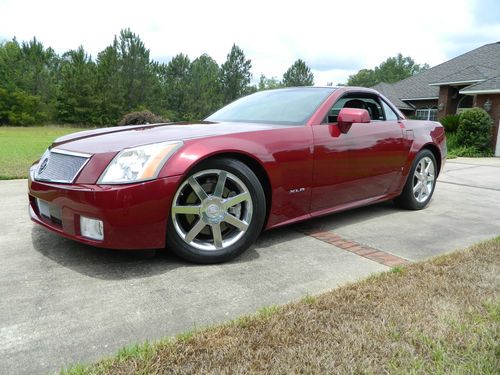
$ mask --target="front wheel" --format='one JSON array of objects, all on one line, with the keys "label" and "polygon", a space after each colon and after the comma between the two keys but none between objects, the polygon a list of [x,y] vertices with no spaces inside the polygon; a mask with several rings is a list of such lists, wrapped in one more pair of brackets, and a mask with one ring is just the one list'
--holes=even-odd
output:
[{"label": "front wheel", "polygon": [[435,186],[437,171],[435,158],[433,154],[430,150],[424,149],[418,153],[414,161],[401,195],[394,200],[396,204],[403,208],[415,210],[423,209],[427,206],[431,199]]},{"label": "front wheel", "polygon": [[215,263],[229,260],[240,254],[253,244],[260,233],[264,222],[266,210],[265,197],[262,187],[257,177],[249,167],[240,161],[232,159],[215,159],[203,163],[198,167],[182,182],[173,199],[167,231],[167,247],[172,249],[178,255],[190,261],[201,263]]}]

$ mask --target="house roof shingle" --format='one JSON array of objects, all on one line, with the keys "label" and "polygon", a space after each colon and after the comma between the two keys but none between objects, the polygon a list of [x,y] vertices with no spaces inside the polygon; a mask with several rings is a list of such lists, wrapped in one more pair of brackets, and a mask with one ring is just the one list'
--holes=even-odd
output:
[{"label": "house roof shingle", "polygon": [[384,83],[380,83],[371,88],[376,90],[381,93],[391,101],[397,108],[402,109],[412,110],[413,108],[412,106],[404,102],[399,98],[397,93],[393,86],[393,84]]},{"label": "house roof shingle", "polygon": [[[398,108],[405,109],[412,108],[403,100],[411,100],[433,98],[438,98],[439,94],[439,86],[429,84],[443,82],[455,82],[472,81],[471,83],[483,80],[485,81],[480,83],[485,83],[490,79],[500,74],[500,42],[487,44],[468,52],[413,76],[392,84],[383,83],[372,87],[389,98]],[[489,85],[498,85],[497,80],[493,80]],[[467,88],[461,91],[465,94]],[[464,76],[459,76],[461,71]]]},{"label": "house roof shingle", "polygon": [[473,94],[483,92],[490,92],[488,93],[496,92],[500,93],[500,75],[489,79],[469,86],[461,90],[460,89],[460,93],[467,94]]},{"label": "house roof shingle", "polygon": [[436,82],[430,83],[428,85],[434,85],[439,86],[445,84],[458,84],[460,83],[469,84],[478,82],[483,81],[489,78],[498,74],[499,70],[481,66],[474,66],[472,65],[466,68],[452,73],[442,78]]}]

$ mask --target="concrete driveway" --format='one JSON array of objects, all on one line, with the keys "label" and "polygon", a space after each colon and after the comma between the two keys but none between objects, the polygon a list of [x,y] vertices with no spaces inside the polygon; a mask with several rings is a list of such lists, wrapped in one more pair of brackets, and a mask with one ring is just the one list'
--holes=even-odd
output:
[{"label": "concrete driveway", "polygon": [[0,181],[0,205],[2,212],[0,231],[0,255],[2,265],[0,275],[0,374],[32,374],[54,371],[78,361],[89,362],[114,353],[124,345],[159,338],[253,312],[260,307],[298,299],[307,294],[316,294],[386,269],[391,262],[421,260],[500,235],[500,159],[461,159],[448,161],[437,185],[432,204],[427,209],[416,212],[399,210],[390,202],[330,216],[305,223],[265,233],[254,247],[237,260],[223,265],[198,266],[186,263],[166,252],[148,259],[141,253],[101,250],[66,240],[30,223],[27,211],[26,180]]}]

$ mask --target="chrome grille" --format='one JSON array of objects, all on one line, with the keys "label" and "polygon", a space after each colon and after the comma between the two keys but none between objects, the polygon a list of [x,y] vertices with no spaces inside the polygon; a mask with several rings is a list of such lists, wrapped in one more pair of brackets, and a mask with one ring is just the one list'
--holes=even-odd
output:
[{"label": "chrome grille", "polygon": [[83,154],[60,150],[53,149],[45,153],[39,163],[35,175],[35,180],[44,181],[64,183],[72,183],[77,175],[88,161],[91,155]]}]

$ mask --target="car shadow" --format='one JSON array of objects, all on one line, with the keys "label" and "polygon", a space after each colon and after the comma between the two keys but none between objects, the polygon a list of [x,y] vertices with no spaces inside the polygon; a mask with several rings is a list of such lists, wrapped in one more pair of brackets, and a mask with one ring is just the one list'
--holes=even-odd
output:
[{"label": "car shadow", "polygon": [[391,201],[387,201],[371,205],[362,207],[336,213],[329,214],[324,216],[281,227],[263,232],[257,241],[255,246],[258,249],[264,249],[272,247],[278,243],[283,246],[288,242],[304,237],[304,232],[313,230],[326,231],[335,231],[354,224],[358,224],[366,221],[400,213],[403,210],[399,208]]},{"label": "car shadow", "polygon": [[339,212],[316,218],[292,225],[291,228],[300,232],[304,229],[309,230],[334,231],[355,224],[389,215],[400,213],[404,209],[398,208],[391,200],[379,203]]},{"label": "car shadow", "polygon": [[[114,250],[98,248],[67,239],[38,226],[34,226],[31,233],[33,248],[45,257],[62,266],[89,277],[108,280],[120,280],[145,278],[166,273],[178,268],[203,267],[208,267],[212,265],[199,265],[185,261],[166,249],[150,250]],[[259,257],[258,253],[254,246],[237,258],[228,263],[242,263],[251,261]]]},{"label": "car shadow", "polygon": [[[31,233],[33,248],[45,257],[62,266],[89,277],[107,280],[135,279],[144,278],[166,273],[178,268],[205,267],[210,267],[213,265],[199,265],[185,261],[166,249],[160,249],[156,251],[142,250],[114,250],[98,248],[61,237],[39,226],[34,226]],[[377,204],[341,212],[264,232],[254,245],[237,258],[224,264],[235,264],[251,262],[260,257],[259,252],[272,247],[277,244],[285,246],[287,242],[295,240],[304,236],[303,229],[312,230],[334,231],[346,226],[383,216],[389,215],[402,211],[391,202],[384,202]]]},{"label": "car shadow", "polygon": [[277,244],[284,245],[288,242],[301,238],[305,235],[299,231],[295,230],[298,224],[287,226],[272,229],[261,233],[261,234],[253,247],[260,249],[265,249],[273,247]]}]

